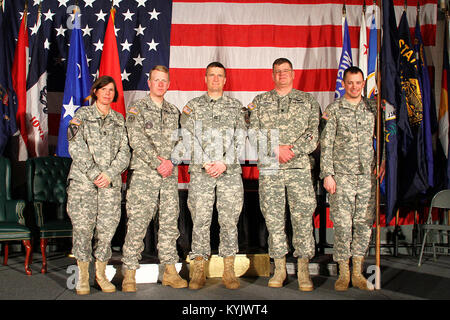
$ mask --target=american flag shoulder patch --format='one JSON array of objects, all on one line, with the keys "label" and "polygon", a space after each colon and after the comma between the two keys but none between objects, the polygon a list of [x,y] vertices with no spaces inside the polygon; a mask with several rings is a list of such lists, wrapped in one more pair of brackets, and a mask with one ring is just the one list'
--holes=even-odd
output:
[{"label": "american flag shoulder patch", "polygon": [[183,109],[183,113],[187,114],[185,115],[191,115],[189,114],[193,111],[192,110],[187,104]]},{"label": "american flag shoulder patch", "polygon": [[139,111],[136,107],[133,107],[129,108],[128,112],[132,114],[136,115],[140,112]]},{"label": "american flag shoulder patch", "polygon": [[77,126],[81,125],[81,123],[82,123],[80,119],[76,118],[72,118],[69,123]]}]

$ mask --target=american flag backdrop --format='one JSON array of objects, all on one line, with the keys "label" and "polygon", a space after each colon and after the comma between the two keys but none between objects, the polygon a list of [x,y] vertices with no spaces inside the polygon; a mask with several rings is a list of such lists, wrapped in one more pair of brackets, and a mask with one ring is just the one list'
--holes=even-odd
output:
[{"label": "american flag backdrop", "polygon": [[[115,28],[125,100],[125,105],[147,94],[148,90],[146,81],[150,68],[158,63],[170,67],[171,86],[165,98],[182,109],[188,100],[203,93],[206,88],[204,81],[205,66],[212,61],[221,61],[227,69],[227,83],[225,88],[227,94],[240,99],[245,106],[259,93],[272,89],[271,64],[277,57],[286,57],[292,61],[295,71],[295,88],[312,93],[316,96],[323,109],[333,100],[339,59],[342,51],[342,17],[343,1],[333,0],[232,0],[228,1],[160,0],[28,0],[27,18],[30,50],[47,50],[47,65],[48,79],[47,88],[48,140],[50,153],[54,152],[56,146],[61,112],[74,6],[78,6],[81,13],[81,27],[90,73],[93,81],[98,73],[106,28],[112,4],[116,10],[115,19]],[[345,4],[353,57],[359,57],[359,41],[362,7],[366,3],[366,28],[369,33],[374,6],[371,0],[346,0]],[[433,52],[436,40],[437,0],[420,0],[420,22],[429,66],[434,67]],[[5,14],[9,14],[11,23],[6,31],[12,33],[16,39],[26,0],[4,0]],[[407,16],[413,34],[417,15],[417,0],[407,0]],[[36,25],[39,10],[46,43],[39,45],[32,28]],[[394,4],[397,22],[404,9],[404,0],[395,0]],[[376,18],[380,30],[380,17]]]}]

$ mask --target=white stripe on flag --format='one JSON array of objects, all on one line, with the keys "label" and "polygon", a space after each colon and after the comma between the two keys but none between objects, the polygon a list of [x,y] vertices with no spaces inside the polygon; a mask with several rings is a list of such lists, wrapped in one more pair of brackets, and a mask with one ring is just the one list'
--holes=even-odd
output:
[{"label": "white stripe on flag", "polygon": [[29,156],[48,156],[48,121],[46,96],[47,74],[45,71],[41,76],[36,84],[27,91],[27,104],[26,123],[28,140],[27,142],[27,146],[30,153]]}]

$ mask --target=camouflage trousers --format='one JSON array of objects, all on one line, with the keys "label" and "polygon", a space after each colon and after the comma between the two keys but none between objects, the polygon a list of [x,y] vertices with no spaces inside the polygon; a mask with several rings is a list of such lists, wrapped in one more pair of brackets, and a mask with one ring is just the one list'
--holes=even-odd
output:
[{"label": "camouflage trousers", "polygon": [[191,251],[189,255],[191,260],[200,256],[208,260],[211,253],[210,242],[210,229],[212,218],[214,204],[215,200],[218,214],[218,222],[220,227],[219,242],[219,256],[223,257],[234,256],[239,250],[237,225],[243,206],[243,186],[242,179],[240,174],[233,174],[229,175],[225,173],[217,178],[213,178],[204,172],[192,172],[190,176],[190,180],[188,192],[188,207],[190,211],[193,223]]},{"label": "camouflage trousers", "polygon": [[329,196],[330,214],[334,227],[334,247],[333,257],[334,261],[340,261],[347,260],[353,256],[365,256],[369,245],[375,214],[375,195],[376,181],[374,175],[344,175],[336,174],[334,178],[336,182],[336,193]]},{"label": "camouflage trousers", "polygon": [[289,249],[285,228],[286,218],[285,212],[286,208],[286,194],[290,210],[291,222],[293,231],[292,238],[292,244],[295,250],[293,255],[296,257],[302,257],[310,259],[315,255],[315,242],[313,236],[313,214],[316,207],[316,198],[312,183],[311,171],[308,169],[291,169],[289,170],[279,170],[275,173],[269,174],[262,172],[259,179],[259,191],[260,207],[265,220],[269,235],[268,239],[269,255],[272,258],[282,258],[288,253]]},{"label": "camouflage trousers", "polygon": [[178,187],[178,170],[175,166],[172,175],[166,178],[162,178],[156,170],[134,170],[131,174],[128,181],[127,200],[127,231],[123,248],[123,256],[122,261],[128,269],[134,270],[139,268],[139,261],[142,257],[141,254],[144,249],[144,241],[150,221],[155,218],[157,213],[159,227],[158,232],[158,241],[157,245],[158,255],[161,264],[174,264],[178,262],[179,258],[176,247],[176,242],[179,236],[178,224],[179,210]]},{"label": "camouflage trousers", "polygon": [[109,260],[112,254],[111,243],[113,237],[120,220],[121,212],[121,190],[119,187],[97,188],[94,184],[88,185],[70,179],[70,181],[67,191],[68,196],[67,207],[68,214],[71,219],[73,228],[73,241],[72,253],[78,261],[92,261],[92,238],[95,237],[94,251],[94,255],[96,259],[103,262]]}]

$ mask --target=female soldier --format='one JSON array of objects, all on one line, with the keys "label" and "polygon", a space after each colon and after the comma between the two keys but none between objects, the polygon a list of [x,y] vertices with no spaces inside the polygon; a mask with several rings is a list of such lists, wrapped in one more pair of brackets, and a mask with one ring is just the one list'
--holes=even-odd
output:
[{"label": "female soldier", "polygon": [[96,282],[103,292],[115,292],[115,286],[109,282],[105,275],[106,265],[112,254],[111,242],[121,217],[121,173],[128,167],[130,155],[123,115],[111,109],[110,103],[117,101],[118,93],[114,79],[108,76],[102,76],[95,81],[91,90],[92,105],[79,108],[70,122],[68,130],[69,152],[73,160],[69,175],[67,211],[72,221],[73,229],[73,247],[72,252],[77,260],[79,276],[76,288],[77,294],[86,294],[90,293],[89,278],[89,263],[92,258],[92,239],[95,231],[95,241],[94,250],[96,273]]}]

